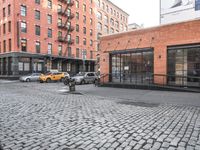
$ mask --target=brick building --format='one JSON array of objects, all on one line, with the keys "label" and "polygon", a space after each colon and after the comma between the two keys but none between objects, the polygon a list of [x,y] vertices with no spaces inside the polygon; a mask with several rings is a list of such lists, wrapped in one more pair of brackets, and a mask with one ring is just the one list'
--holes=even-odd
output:
[{"label": "brick building", "polygon": [[[98,1],[94,0],[24,0],[1,0],[0,4],[0,76],[20,76],[18,75],[34,72],[46,72],[52,69],[57,69],[61,71],[66,71],[72,74],[74,74],[80,71],[95,71],[97,46],[98,42],[97,37],[97,11]],[[118,9],[117,12],[122,15],[122,10]]]},{"label": "brick building", "polygon": [[113,83],[124,84],[160,84],[177,86],[200,87],[200,20],[193,20],[191,21],[178,23],[143,29],[107,36],[101,37],[101,43],[100,47],[101,51],[100,58],[100,66],[101,74],[104,74],[104,81]]},{"label": "brick building", "polygon": [[97,44],[97,64],[98,64],[97,68],[99,68],[99,62],[100,58],[98,54],[99,54],[99,50],[98,52],[99,47],[98,44],[100,44],[99,38],[103,35],[106,35],[113,34],[121,32],[128,31],[128,19],[129,15],[124,11],[110,1],[108,0],[96,0],[96,6],[95,10],[96,18],[96,34],[97,40],[96,38]]}]

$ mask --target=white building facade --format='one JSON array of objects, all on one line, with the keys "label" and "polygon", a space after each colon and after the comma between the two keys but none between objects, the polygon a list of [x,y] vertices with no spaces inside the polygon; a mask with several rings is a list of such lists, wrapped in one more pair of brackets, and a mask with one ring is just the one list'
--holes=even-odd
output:
[{"label": "white building facade", "polygon": [[160,0],[160,24],[165,24],[184,21],[195,19],[200,19],[200,0]]}]

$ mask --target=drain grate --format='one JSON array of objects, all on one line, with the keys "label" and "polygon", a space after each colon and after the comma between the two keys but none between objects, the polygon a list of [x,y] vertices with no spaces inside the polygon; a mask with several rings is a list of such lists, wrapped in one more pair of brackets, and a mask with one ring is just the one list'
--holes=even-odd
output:
[{"label": "drain grate", "polygon": [[116,103],[126,105],[132,105],[142,107],[158,107],[159,105],[159,103],[150,103],[140,102],[126,101],[121,101]]}]

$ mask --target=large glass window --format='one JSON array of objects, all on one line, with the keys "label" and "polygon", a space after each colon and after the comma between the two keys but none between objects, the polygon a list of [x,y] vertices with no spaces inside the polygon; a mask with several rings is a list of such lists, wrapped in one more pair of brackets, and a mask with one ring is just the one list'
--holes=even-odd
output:
[{"label": "large glass window", "polygon": [[129,83],[136,84],[146,84],[152,82],[153,78],[152,79],[153,71],[153,51],[151,50],[137,51],[131,50],[133,51],[116,54],[112,54],[111,57],[111,71],[112,77],[111,75],[112,81],[113,82]]},{"label": "large glass window", "polygon": [[199,80],[200,74],[200,48],[180,48],[178,49],[172,49],[168,50],[168,68],[167,66],[168,74],[168,84],[172,85],[187,86],[199,86],[199,84],[200,78]]}]

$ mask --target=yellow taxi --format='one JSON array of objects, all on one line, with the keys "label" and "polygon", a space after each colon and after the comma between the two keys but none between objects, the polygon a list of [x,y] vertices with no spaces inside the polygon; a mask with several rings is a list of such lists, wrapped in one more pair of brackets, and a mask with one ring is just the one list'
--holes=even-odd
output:
[{"label": "yellow taxi", "polygon": [[39,78],[40,83],[47,82],[48,83],[52,81],[62,81],[65,77],[65,73],[59,72],[50,72],[46,74],[42,74]]}]

